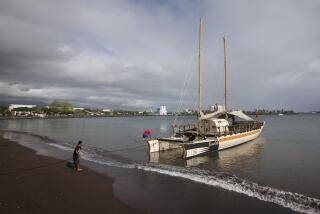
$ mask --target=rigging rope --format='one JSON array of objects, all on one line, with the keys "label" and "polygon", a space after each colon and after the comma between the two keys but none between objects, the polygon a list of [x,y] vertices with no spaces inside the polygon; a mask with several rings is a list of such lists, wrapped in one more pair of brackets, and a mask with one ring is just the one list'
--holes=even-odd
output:
[{"label": "rigging rope", "polygon": [[41,168],[45,168],[47,167],[56,165],[69,160],[71,160],[74,158],[67,158],[69,159],[65,159],[57,161],[47,164],[37,166],[23,169],[10,172],[2,173],[0,173],[0,176],[3,176],[8,175],[21,173],[34,170]]},{"label": "rigging rope", "polygon": [[[190,53],[190,58],[189,62],[190,62],[187,70],[188,70],[184,78],[183,86],[179,97],[179,102],[177,112],[180,112],[182,109],[183,102],[185,98],[188,86],[189,86],[192,74],[193,74],[193,66],[196,53],[194,50],[195,50],[195,43],[193,43],[192,50],[191,55]],[[178,118],[178,115],[176,115],[174,119],[173,125],[177,125],[176,124]],[[195,32],[195,38],[197,34]],[[181,119],[184,119],[184,115],[183,118]],[[194,40],[195,42],[195,39]]]}]

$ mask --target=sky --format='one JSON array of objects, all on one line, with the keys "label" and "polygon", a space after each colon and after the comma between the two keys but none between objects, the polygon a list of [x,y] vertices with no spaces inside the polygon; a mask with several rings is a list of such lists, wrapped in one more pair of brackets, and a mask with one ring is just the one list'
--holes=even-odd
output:
[{"label": "sky", "polygon": [[203,74],[203,108],[218,103],[224,104],[223,44],[222,37],[227,37],[228,104],[231,109],[292,109],[296,111],[307,111],[320,110],[320,0],[271,0],[267,1],[257,0],[198,0],[157,0],[98,0],[84,1],[58,0],[54,1],[44,0],[1,0],[0,8],[0,103],[49,103],[54,100],[64,100],[72,102],[75,106],[120,109],[144,110],[166,105],[169,111],[175,111],[187,108],[197,108],[197,57],[199,22],[200,16],[204,19],[202,60]]}]

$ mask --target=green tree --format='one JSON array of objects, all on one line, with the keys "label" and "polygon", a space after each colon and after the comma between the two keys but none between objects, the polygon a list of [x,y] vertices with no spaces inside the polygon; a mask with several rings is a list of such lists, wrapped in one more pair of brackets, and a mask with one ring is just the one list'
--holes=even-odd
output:
[{"label": "green tree", "polygon": [[70,103],[66,101],[54,101],[48,106],[50,107],[50,111],[57,113],[72,113],[73,111],[73,105]]},{"label": "green tree", "polygon": [[9,111],[8,107],[0,106],[0,115],[5,116],[11,116],[12,114],[13,113]]}]

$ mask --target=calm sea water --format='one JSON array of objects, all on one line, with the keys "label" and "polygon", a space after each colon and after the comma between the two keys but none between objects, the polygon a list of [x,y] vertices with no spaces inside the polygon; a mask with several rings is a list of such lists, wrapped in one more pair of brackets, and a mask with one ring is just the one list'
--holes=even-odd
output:
[{"label": "calm sea water", "polygon": [[[92,161],[101,165],[121,168],[144,170],[181,178],[243,194],[264,201],[271,202],[298,212],[311,213],[320,213],[320,162],[320,114],[304,114],[302,115],[268,116],[260,116],[260,120],[266,121],[266,126],[259,138],[240,146],[231,149],[194,158],[186,161],[176,156],[175,152],[171,151],[161,153],[155,156],[148,156],[147,151],[147,146],[141,139],[142,133],[147,128],[151,130],[153,136],[167,136],[171,134],[171,126],[175,118],[167,116],[163,117],[136,117],[114,118],[93,118],[26,120],[0,120],[0,130],[20,131],[24,133],[19,133],[4,131],[2,135],[13,140],[28,141],[28,138],[36,138],[40,139],[38,143],[31,146],[50,151],[50,147],[41,147],[41,143],[70,152],[77,141],[82,140],[87,151],[86,161]],[[179,117],[178,122],[193,122],[195,117]]]}]

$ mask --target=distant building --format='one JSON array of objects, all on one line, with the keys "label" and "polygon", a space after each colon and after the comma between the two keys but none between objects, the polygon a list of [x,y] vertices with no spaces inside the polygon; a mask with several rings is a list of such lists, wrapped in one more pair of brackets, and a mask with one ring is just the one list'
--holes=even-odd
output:
[{"label": "distant building", "polygon": [[9,109],[8,107],[9,111],[12,111],[13,109],[20,108],[31,108],[29,109],[36,107],[36,105],[28,105],[14,104],[10,104]]},{"label": "distant building", "polygon": [[161,106],[160,105],[159,114],[160,115],[167,115],[167,110],[165,105]]},{"label": "distant building", "polygon": [[220,111],[225,111],[225,107],[221,105],[217,104],[214,105],[209,107],[209,109],[211,112]]},{"label": "distant building", "polygon": [[102,109],[103,112],[111,112],[111,109]]},{"label": "distant building", "polygon": [[81,107],[76,107],[72,109],[74,110],[78,110],[83,111],[85,109]]}]

